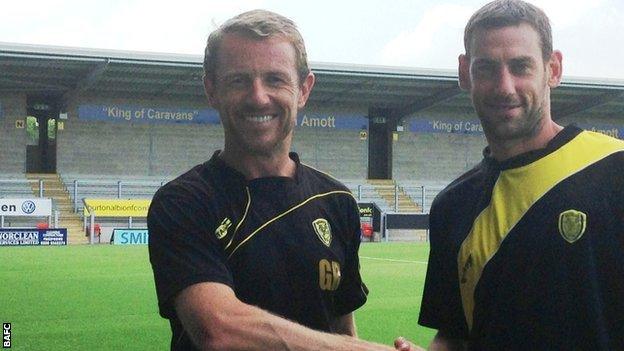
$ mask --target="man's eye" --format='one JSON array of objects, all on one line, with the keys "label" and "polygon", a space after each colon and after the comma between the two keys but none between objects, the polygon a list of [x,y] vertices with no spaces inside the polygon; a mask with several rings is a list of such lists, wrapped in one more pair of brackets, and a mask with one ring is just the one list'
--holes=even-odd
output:
[{"label": "man's eye", "polygon": [[229,86],[237,87],[241,87],[245,85],[246,84],[246,80],[242,77],[231,77],[226,80],[226,84]]},{"label": "man's eye", "polygon": [[282,77],[278,76],[270,76],[265,80],[271,85],[279,85],[285,83],[285,81]]},{"label": "man's eye", "polygon": [[495,72],[496,68],[494,65],[486,64],[482,64],[480,65],[476,65],[474,69],[474,73],[479,77],[487,77],[492,76]]},{"label": "man's eye", "polygon": [[531,68],[528,64],[524,63],[519,63],[511,66],[511,70],[513,74],[517,75],[521,75],[529,73]]}]

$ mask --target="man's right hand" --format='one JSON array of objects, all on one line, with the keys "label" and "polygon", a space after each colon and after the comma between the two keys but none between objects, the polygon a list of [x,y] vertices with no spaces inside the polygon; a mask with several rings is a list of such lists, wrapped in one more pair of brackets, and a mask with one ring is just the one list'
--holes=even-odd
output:
[{"label": "man's right hand", "polygon": [[426,350],[422,348],[413,344],[403,337],[398,337],[394,342],[394,346],[396,350],[401,351],[424,351]]}]

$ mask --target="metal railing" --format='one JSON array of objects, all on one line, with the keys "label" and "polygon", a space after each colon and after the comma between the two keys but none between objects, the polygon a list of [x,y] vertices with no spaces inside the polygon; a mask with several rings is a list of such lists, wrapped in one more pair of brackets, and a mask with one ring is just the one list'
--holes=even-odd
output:
[{"label": "metal railing", "polygon": [[[376,202],[384,212],[396,212],[407,211],[423,213],[428,213],[435,196],[443,189],[443,186],[437,185],[403,185],[397,183],[393,185],[382,185],[360,184],[350,187],[357,200],[361,202]],[[416,211],[413,210],[415,205]]]},{"label": "metal railing", "polygon": [[[351,184],[349,187],[359,202],[376,202],[384,212],[413,212],[428,213],[435,196],[444,188],[440,185],[423,185],[409,184],[405,185],[398,181],[393,185]],[[74,179],[65,183],[72,199],[74,212],[81,210],[82,199],[90,197],[119,198],[127,198],[152,197],[155,193],[167,180],[158,181],[152,180],[136,180]],[[32,196],[32,190],[28,179],[0,179],[0,197]],[[38,196],[43,198],[46,183],[43,179],[39,179]]]},{"label": "metal railing", "polygon": [[126,181],[118,180],[73,180],[67,186],[72,198],[75,212],[79,212],[82,199],[90,197],[119,198],[123,198],[152,197],[155,193],[166,181],[148,181],[130,180]]},{"label": "metal railing", "polygon": [[[9,197],[22,196],[33,197],[33,192],[29,180],[24,178],[25,179],[0,179],[0,197]],[[39,192],[38,196],[43,198],[43,190],[44,184],[41,178],[39,181]]]}]

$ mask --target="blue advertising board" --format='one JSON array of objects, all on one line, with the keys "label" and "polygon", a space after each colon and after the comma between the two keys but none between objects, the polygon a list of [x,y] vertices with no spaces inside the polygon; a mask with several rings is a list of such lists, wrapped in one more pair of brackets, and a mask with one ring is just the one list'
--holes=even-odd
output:
[{"label": "blue advertising board", "polygon": [[[125,123],[153,123],[216,124],[220,123],[218,112],[213,109],[158,108],[153,107],[122,105],[79,105],[78,110],[78,119],[92,121],[109,121]],[[307,112],[297,115],[296,126],[300,128],[339,129],[349,129],[354,130],[367,129],[368,120],[365,116],[357,115],[333,114],[324,114]]]},{"label": "blue advertising board", "polygon": [[620,139],[624,139],[624,133],[622,133],[622,127],[613,125],[600,125],[580,124],[576,124],[580,127],[586,130],[600,133],[616,138]]},{"label": "blue advertising board", "polygon": [[310,113],[305,113],[297,116],[296,126],[300,128],[309,128],[328,129],[357,130],[368,129],[368,120],[365,116],[357,115],[329,114]]},{"label": "blue advertising board", "polygon": [[203,109],[170,108],[118,105],[80,105],[78,108],[78,118],[82,120],[99,121],[109,121],[131,123],[181,123],[188,124],[193,123],[212,124],[216,124],[220,123],[217,111],[209,108]]},{"label": "blue advertising board", "polygon": [[483,134],[483,129],[479,120],[442,120],[436,119],[434,120],[414,120],[409,122],[409,131],[417,133],[446,133],[469,134]]},{"label": "blue advertising board", "polygon": [[[466,120],[436,119],[426,120],[418,119],[409,122],[409,131],[416,133],[444,133],[467,134],[484,134],[483,129],[479,120]],[[584,123],[586,124],[576,124],[580,127],[586,130],[597,132],[617,138],[624,139],[624,133],[622,133],[622,127],[614,125],[597,125]]]},{"label": "blue advertising board", "polygon": [[149,236],[148,229],[123,228],[121,229],[117,228],[113,229],[112,240],[112,244],[117,245],[135,245],[148,244]]},{"label": "blue advertising board", "polygon": [[67,228],[41,229],[18,228],[4,228],[0,230],[0,246],[27,246],[38,245],[42,246],[61,245],[67,245]]}]

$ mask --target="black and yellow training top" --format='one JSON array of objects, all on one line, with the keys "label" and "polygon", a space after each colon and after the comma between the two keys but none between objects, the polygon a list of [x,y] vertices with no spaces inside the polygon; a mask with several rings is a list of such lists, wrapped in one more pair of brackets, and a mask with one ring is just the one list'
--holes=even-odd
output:
[{"label": "black and yellow training top", "polygon": [[449,185],[435,200],[431,210],[431,251],[419,321],[422,325],[445,331],[450,336],[469,339],[472,350],[624,350],[624,142],[568,125],[545,147],[499,163],[487,156],[478,166]]}]

